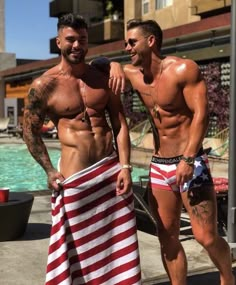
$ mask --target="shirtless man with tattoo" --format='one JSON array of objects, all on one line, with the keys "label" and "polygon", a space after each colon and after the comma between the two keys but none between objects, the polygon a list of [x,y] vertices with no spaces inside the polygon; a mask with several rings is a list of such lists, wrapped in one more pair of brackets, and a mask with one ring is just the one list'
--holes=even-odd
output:
[{"label": "shirtless man with tattoo", "polygon": [[133,19],[127,23],[127,31],[125,44],[126,50],[131,55],[131,64],[124,66],[125,75],[133,87],[139,94],[141,99],[147,108],[152,118],[154,140],[154,152],[150,166],[150,203],[158,221],[158,236],[160,243],[163,263],[172,285],[186,285],[187,267],[187,262],[184,250],[179,240],[181,210],[184,205],[190,217],[193,233],[196,239],[205,249],[219,271],[221,285],[234,285],[235,280],[232,271],[230,249],[226,241],[218,235],[217,224],[217,214],[216,199],[211,176],[208,165],[207,157],[202,148],[202,143],[208,127],[208,109],[207,88],[196,63],[191,60],[179,58],[172,56],[162,57],[160,52],[162,43],[162,30],[154,20],[141,21]]},{"label": "shirtless man with tattoo", "polygon": [[[63,284],[80,284],[90,282],[98,285],[102,283],[103,278],[112,280],[110,284],[118,282],[114,273],[118,274],[119,282],[129,283],[130,278],[136,282],[131,284],[140,284],[140,270],[132,192],[131,187],[130,145],[128,129],[119,95],[115,95],[109,87],[109,76],[84,62],[88,49],[88,42],[87,25],[82,17],[70,13],[61,17],[58,22],[58,30],[57,45],[61,51],[61,60],[59,64],[46,72],[39,78],[34,80],[28,94],[28,101],[24,113],[23,136],[30,152],[36,161],[40,164],[47,174],[49,187],[52,191],[52,230],[49,251],[46,284],[58,284],[63,280]],[[52,164],[45,145],[40,134],[45,117],[49,118],[57,128],[61,147],[61,155],[57,170]],[[119,259],[124,257],[126,268],[121,267]],[[129,251],[124,250],[129,246]],[[120,231],[122,226],[122,236]]]},{"label": "shirtless man with tattoo", "polygon": [[[130,160],[129,155],[130,149],[128,131],[120,100],[120,96],[115,96],[108,87],[108,80],[103,73],[99,72],[92,66],[85,63],[85,56],[87,52],[88,40],[86,27],[79,28],[79,32],[69,27],[65,29],[63,24],[59,29],[59,35],[56,42],[61,50],[61,62],[56,66],[44,73],[41,77],[34,80],[29,91],[28,100],[28,105],[25,106],[24,119],[24,139],[31,153],[36,160],[43,168],[47,174],[48,178],[48,185],[50,189],[59,190],[60,187],[56,181],[61,181],[68,177],[74,173],[89,166],[108,155],[113,151],[112,139],[112,132],[107,122],[105,114],[105,109],[109,114],[118,148],[119,158],[122,165],[128,165]],[[58,130],[58,134],[61,146],[60,172],[53,167],[44,144],[40,135],[40,131],[46,116],[50,118]],[[130,172],[128,168],[124,168],[121,172],[118,181],[117,187],[119,194],[124,193],[129,190],[131,185]],[[124,183],[121,189],[121,183]]]}]

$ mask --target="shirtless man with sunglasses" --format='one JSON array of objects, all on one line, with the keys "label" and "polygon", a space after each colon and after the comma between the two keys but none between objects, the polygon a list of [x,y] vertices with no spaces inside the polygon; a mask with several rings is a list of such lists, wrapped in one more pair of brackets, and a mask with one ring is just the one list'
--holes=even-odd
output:
[{"label": "shirtless man with sunglasses", "polygon": [[196,240],[203,246],[220,273],[220,285],[235,285],[235,279],[232,272],[230,249],[226,241],[218,235],[217,224],[217,212],[216,199],[207,157],[202,148],[202,143],[208,127],[208,108],[207,89],[198,66],[194,61],[173,56],[162,57],[160,52],[162,44],[162,31],[159,25],[153,20],[142,21],[136,20],[130,20],[127,24],[127,32],[125,46],[126,51],[130,54],[131,63],[123,67],[125,76],[139,95],[152,118],[154,141],[154,151],[150,167],[150,204],[157,220],[158,228],[158,236],[161,246],[161,252],[163,263],[172,285],[187,285],[187,262],[184,250],[179,240],[180,222],[180,217],[183,204],[187,211],[191,220],[192,230]]}]

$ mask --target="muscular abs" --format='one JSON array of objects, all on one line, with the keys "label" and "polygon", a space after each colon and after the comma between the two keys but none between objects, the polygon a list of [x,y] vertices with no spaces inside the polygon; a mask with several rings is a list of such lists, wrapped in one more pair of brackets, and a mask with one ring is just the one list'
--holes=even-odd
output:
[{"label": "muscular abs", "polygon": [[[111,154],[113,149],[112,142],[112,134],[110,129],[107,125],[105,129],[101,125],[93,127],[89,124],[92,124],[94,120],[98,121],[90,116],[90,123],[85,123],[80,120],[76,119],[73,120],[61,119],[59,123],[61,147],[61,152],[60,171],[65,178],[83,169],[88,167],[93,164],[105,157]],[[105,122],[103,118],[100,120],[104,123]]]},{"label": "muscular abs", "polygon": [[[25,124],[27,129],[26,138],[30,143],[30,151],[39,163],[43,166],[46,171],[50,169],[51,161],[44,157],[40,158],[40,152],[45,152],[45,147],[41,139],[39,132],[40,127],[43,123],[47,114],[57,127],[59,139],[61,144],[61,154],[60,171],[65,178],[91,165],[108,155],[112,152],[112,133],[106,121],[104,112],[108,99],[108,94],[104,88],[93,89],[80,80],[73,78],[65,78],[63,75],[56,78],[51,77],[50,82],[54,82],[53,88],[44,88],[42,93],[42,90],[39,86],[46,83],[42,81],[38,87],[36,83],[29,93],[29,103],[26,110],[27,123]],[[50,87],[53,83],[48,84]]]},{"label": "muscular abs", "polygon": [[140,84],[138,87],[140,91],[139,93],[142,100],[148,109],[156,128],[156,130],[158,133],[158,141],[159,149],[155,149],[155,154],[164,157],[173,157],[182,154],[187,142],[189,134],[189,128],[192,120],[192,116],[185,104],[181,91],[177,89],[171,90],[167,87],[162,87],[166,84],[164,80],[158,88],[148,88],[145,86],[140,87]]}]

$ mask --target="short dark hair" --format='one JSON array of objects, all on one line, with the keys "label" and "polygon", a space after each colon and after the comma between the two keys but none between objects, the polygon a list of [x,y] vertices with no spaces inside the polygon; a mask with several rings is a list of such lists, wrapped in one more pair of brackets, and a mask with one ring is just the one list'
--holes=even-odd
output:
[{"label": "short dark hair", "polygon": [[155,36],[157,43],[157,47],[160,51],[162,45],[163,37],[163,33],[161,28],[157,22],[153,20],[147,20],[143,21],[138,19],[132,19],[127,22],[127,30],[133,29],[136,28],[141,28],[143,32],[146,36],[153,35]]},{"label": "short dark hair", "polygon": [[81,16],[77,14],[69,13],[61,16],[58,20],[57,26],[57,30],[58,30],[64,27],[70,27],[76,29],[84,29],[88,30],[88,26],[85,20],[82,16]]}]

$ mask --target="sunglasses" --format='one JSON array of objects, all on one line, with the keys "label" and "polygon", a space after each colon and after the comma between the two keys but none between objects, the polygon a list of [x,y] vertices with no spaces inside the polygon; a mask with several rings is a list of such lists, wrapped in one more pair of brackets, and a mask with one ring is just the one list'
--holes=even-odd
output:
[{"label": "sunglasses", "polygon": [[[134,47],[135,45],[139,40],[130,38],[131,39],[127,39],[129,40],[125,42],[125,48],[129,45],[131,46],[129,47]],[[145,36],[142,38],[147,38],[150,36],[148,35],[149,36]]]},{"label": "sunglasses", "polygon": [[128,39],[127,43],[126,41],[125,44],[125,48],[129,45],[132,47],[134,47],[136,43],[138,40],[134,39]]}]

